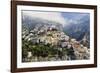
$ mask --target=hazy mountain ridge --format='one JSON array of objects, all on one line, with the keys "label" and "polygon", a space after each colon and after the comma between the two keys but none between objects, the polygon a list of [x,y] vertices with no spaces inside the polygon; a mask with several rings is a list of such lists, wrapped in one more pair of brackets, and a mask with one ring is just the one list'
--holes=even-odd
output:
[{"label": "hazy mountain ridge", "polygon": [[56,27],[57,29],[62,30],[63,28],[63,27],[60,23],[53,21],[51,21],[39,18],[35,17],[34,18],[30,16],[23,14],[22,18],[22,22],[23,24],[22,25],[26,27],[29,31],[34,29],[35,27],[40,28],[45,25],[48,27],[52,26],[52,25]]}]

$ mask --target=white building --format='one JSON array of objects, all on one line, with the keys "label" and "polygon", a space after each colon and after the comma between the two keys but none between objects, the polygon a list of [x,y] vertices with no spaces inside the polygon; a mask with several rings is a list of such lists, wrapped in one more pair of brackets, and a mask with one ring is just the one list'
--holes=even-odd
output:
[{"label": "white building", "polygon": [[28,58],[32,57],[32,52],[28,52],[27,58],[28,56]]}]

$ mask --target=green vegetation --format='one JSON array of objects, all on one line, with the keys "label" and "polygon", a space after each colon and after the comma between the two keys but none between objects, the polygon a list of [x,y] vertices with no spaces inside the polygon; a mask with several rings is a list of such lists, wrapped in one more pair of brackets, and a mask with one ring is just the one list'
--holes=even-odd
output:
[{"label": "green vegetation", "polygon": [[[32,44],[32,42],[31,41],[27,41],[23,39],[22,40],[22,56],[23,60],[25,57],[27,59],[28,52],[31,51],[32,53],[32,57],[36,57],[39,58],[40,57],[45,58],[46,57],[51,58],[57,56],[60,58],[62,58],[62,56],[67,55],[67,51],[66,48],[63,48],[63,50],[59,50],[59,47],[52,46],[51,44],[45,44],[47,45],[41,44]],[[60,49],[62,49],[61,47]]]},{"label": "green vegetation", "polygon": [[48,34],[47,36],[52,36],[52,34]]}]

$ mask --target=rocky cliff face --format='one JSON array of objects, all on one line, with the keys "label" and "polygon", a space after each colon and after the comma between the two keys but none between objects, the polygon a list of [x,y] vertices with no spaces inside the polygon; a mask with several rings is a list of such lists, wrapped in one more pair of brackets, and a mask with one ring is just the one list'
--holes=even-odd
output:
[{"label": "rocky cliff face", "polygon": [[64,28],[64,32],[68,32],[66,33],[71,37],[76,39],[76,40],[81,42],[82,44],[83,42],[83,40],[86,39],[86,41],[84,41],[88,44],[84,46],[89,47],[90,45],[89,46],[90,41],[89,43],[90,39],[90,22],[89,18],[90,20],[89,16],[84,16],[84,17],[78,20],[77,21],[76,19],[77,23],[73,23],[73,22],[69,24],[71,25],[66,25]]}]

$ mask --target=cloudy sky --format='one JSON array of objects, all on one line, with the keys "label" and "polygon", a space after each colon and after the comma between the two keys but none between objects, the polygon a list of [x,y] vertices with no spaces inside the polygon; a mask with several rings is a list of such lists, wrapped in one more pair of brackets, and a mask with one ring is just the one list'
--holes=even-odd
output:
[{"label": "cloudy sky", "polygon": [[64,26],[65,25],[67,25],[71,23],[76,23],[77,24],[81,18],[85,17],[83,16],[88,16],[89,18],[89,14],[87,13],[82,13],[68,12],[53,12],[39,11],[22,11],[23,14],[28,15],[34,18],[35,17],[44,19],[52,21],[55,21],[60,23]]}]

